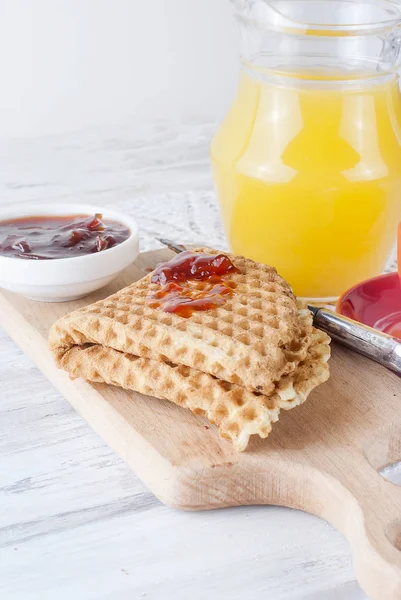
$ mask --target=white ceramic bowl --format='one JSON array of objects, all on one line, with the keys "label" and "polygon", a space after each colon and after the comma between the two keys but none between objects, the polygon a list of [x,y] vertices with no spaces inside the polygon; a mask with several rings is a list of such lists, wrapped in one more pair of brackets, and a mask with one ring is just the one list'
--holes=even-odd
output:
[{"label": "white ceramic bowl", "polygon": [[0,207],[0,221],[8,219],[30,216],[48,216],[85,214],[90,215],[101,213],[105,219],[111,219],[121,222],[129,228],[131,233],[127,240],[109,249],[96,253],[75,257],[34,261],[25,259],[0,256],[0,287],[22,295],[37,301],[58,302],[68,301],[82,297],[106,285],[115,278],[118,274],[135,260],[138,254],[139,238],[139,229],[135,220],[123,213],[97,206],[82,204],[55,204],[33,203],[29,205],[14,207]]}]

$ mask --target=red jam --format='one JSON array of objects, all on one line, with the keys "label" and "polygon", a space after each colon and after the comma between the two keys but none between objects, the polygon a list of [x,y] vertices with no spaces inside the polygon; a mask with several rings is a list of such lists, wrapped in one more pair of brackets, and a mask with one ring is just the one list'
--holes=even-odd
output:
[{"label": "red jam", "polygon": [[34,260],[43,260],[64,258],[80,256],[105,250],[123,242],[130,236],[130,231],[124,224],[110,220],[103,220],[101,213],[93,216],[83,215],[53,216],[34,216],[0,221],[0,255],[10,257]]},{"label": "red jam", "polygon": [[195,253],[188,251],[184,251],[176,256],[170,261],[159,266],[155,271],[151,279],[152,282],[163,285],[170,281],[206,280],[216,276],[220,277],[230,273],[239,273],[239,271],[233,264],[227,256],[223,254],[211,255]]},{"label": "red jam", "polygon": [[203,311],[212,309],[222,305],[233,292],[235,283],[223,279],[224,275],[241,272],[233,264],[228,257],[223,254],[212,255],[193,253],[186,251],[175,257],[170,261],[159,266],[151,277],[151,282],[161,284],[161,289],[148,295],[147,300],[149,306],[166,312],[175,313],[186,318],[191,316],[194,311]]}]

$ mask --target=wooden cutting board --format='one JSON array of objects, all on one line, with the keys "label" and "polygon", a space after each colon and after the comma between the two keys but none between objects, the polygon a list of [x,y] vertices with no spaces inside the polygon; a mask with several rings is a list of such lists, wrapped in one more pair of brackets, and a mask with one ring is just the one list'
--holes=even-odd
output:
[{"label": "wooden cutting board", "polygon": [[140,255],[134,264],[106,288],[78,301],[56,304],[34,302],[5,291],[0,292],[0,324],[90,425],[127,463],[160,500],[173,507],[196,510],[250,504],[275,504],[302,509],[326,519],[347,537],[352,549],[357,577],[363,589],[373,600],[401,600],[401,488],[382,478],[376,470],[401,459],[401,381],[397,376],[374,363],[340,347],[333,347],[330,381],[314,392],[305,404],[291,411],[283,412],[267,440],[253,439],[246,452],[237,455],[230,443],[220,438],[215,427],[186,410],[164,401],[103,384],[90,384],[82,380],[72,381],[66,373],[57,369],[47,348],[47,336],[50,326],[57,318],[78,307],[103,298],[144,275],[158,263],[171,257],[168,249]]}]

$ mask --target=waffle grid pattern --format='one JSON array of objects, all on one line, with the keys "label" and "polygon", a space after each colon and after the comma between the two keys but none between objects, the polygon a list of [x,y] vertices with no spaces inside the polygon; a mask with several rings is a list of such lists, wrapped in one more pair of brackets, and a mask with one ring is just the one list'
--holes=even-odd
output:
[{"label": "waffle grid pattern", "polygon": [[305,359],[296,371],[283,377],[269,398],[257,392],[252,392],[239,385],[220,380],[208,374],[183,365],[137,357],[98,345],[75,346],[63,354],[60,360],[60,366],[66,369],[72,377],[83,377],[91,381],[110,384],[160,398],[169,400],[182,407],[190,409],[193,413],[206,416],[210,422],[217,425],[222,436],[230,440],[238,451],[244,451],[251,435],[257,434],[263,439],[271,432],[272,424],[278,420],[280,409],[288,410],[304,402],[312,389],[327,379],[329,350],[327,335],[315,330]]},{"label": "waffle grid pattern", "polygon": [[[205,416],[219,427],[221,435],[231,440],[238,450],[244,450],[251,435],[267,436],[281,409],[289,409],[304,401],[311,390],[328,378],[329,338],[312,327],[312,318],[308,310],[297,302],[289,285],[279,276],[274,268],[259,264],[244,258],[228,255],[240,272],[231,274],[226,278],[236,289],[223,306],[209,311],[195,313],[188,319],[152,308],[146,302],[147,293],[158,289],[158,285],[151,282],[151,274],[106,299],[71,313],[54,324],[50,333],[49,343],[59,365],[75,377],[82,377],[95,382],[104,382],[168,400]],[[199,248],[198,252],[217,253],[207,248]]]},{"label": "waffle grid pattern", "polygon": [[[59,321],[50,337],[52,348],[66,348],[88,342],[101,344],[130,354],[162,360],[176,361],[199,370],[207,372],[223,380],[242,385],[249,389],[269,394],[283,374],[291,372],[305,356],[310,342],[311,318],[308,314],[309,323],[299,321],[297,304],[290,287],[277,273],[274,268],[259,264],[244,258],[228,255],[242,273],[227,276],[236,286],[235,292],[224,305],[213,310],[195,314],[189,319],[150,308],[146,303],[147,294],[158,289],[158,285],[150,282],[150,275],[102,301],[74,312]],[[218,251],[203,248],[196,251],[211,253]]]}]

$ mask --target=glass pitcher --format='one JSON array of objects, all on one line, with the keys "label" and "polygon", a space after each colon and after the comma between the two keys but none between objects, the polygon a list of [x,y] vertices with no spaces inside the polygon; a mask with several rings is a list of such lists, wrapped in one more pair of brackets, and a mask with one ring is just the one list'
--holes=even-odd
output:
[{"label": "glass pitcher", "polygon": [[241,74],[237,96],[211,147],[213,172],[227,236],[234,252],[273,265],[292,285],[297,296],[323,300],[335,299],[350,286],[383,270],[394,246],[398,222],[401,218],[401,98],[397,71],[400,61],[401,33],[401,6],[393,1],[376,0],[232,0],[240,26],[241,42]]}]

